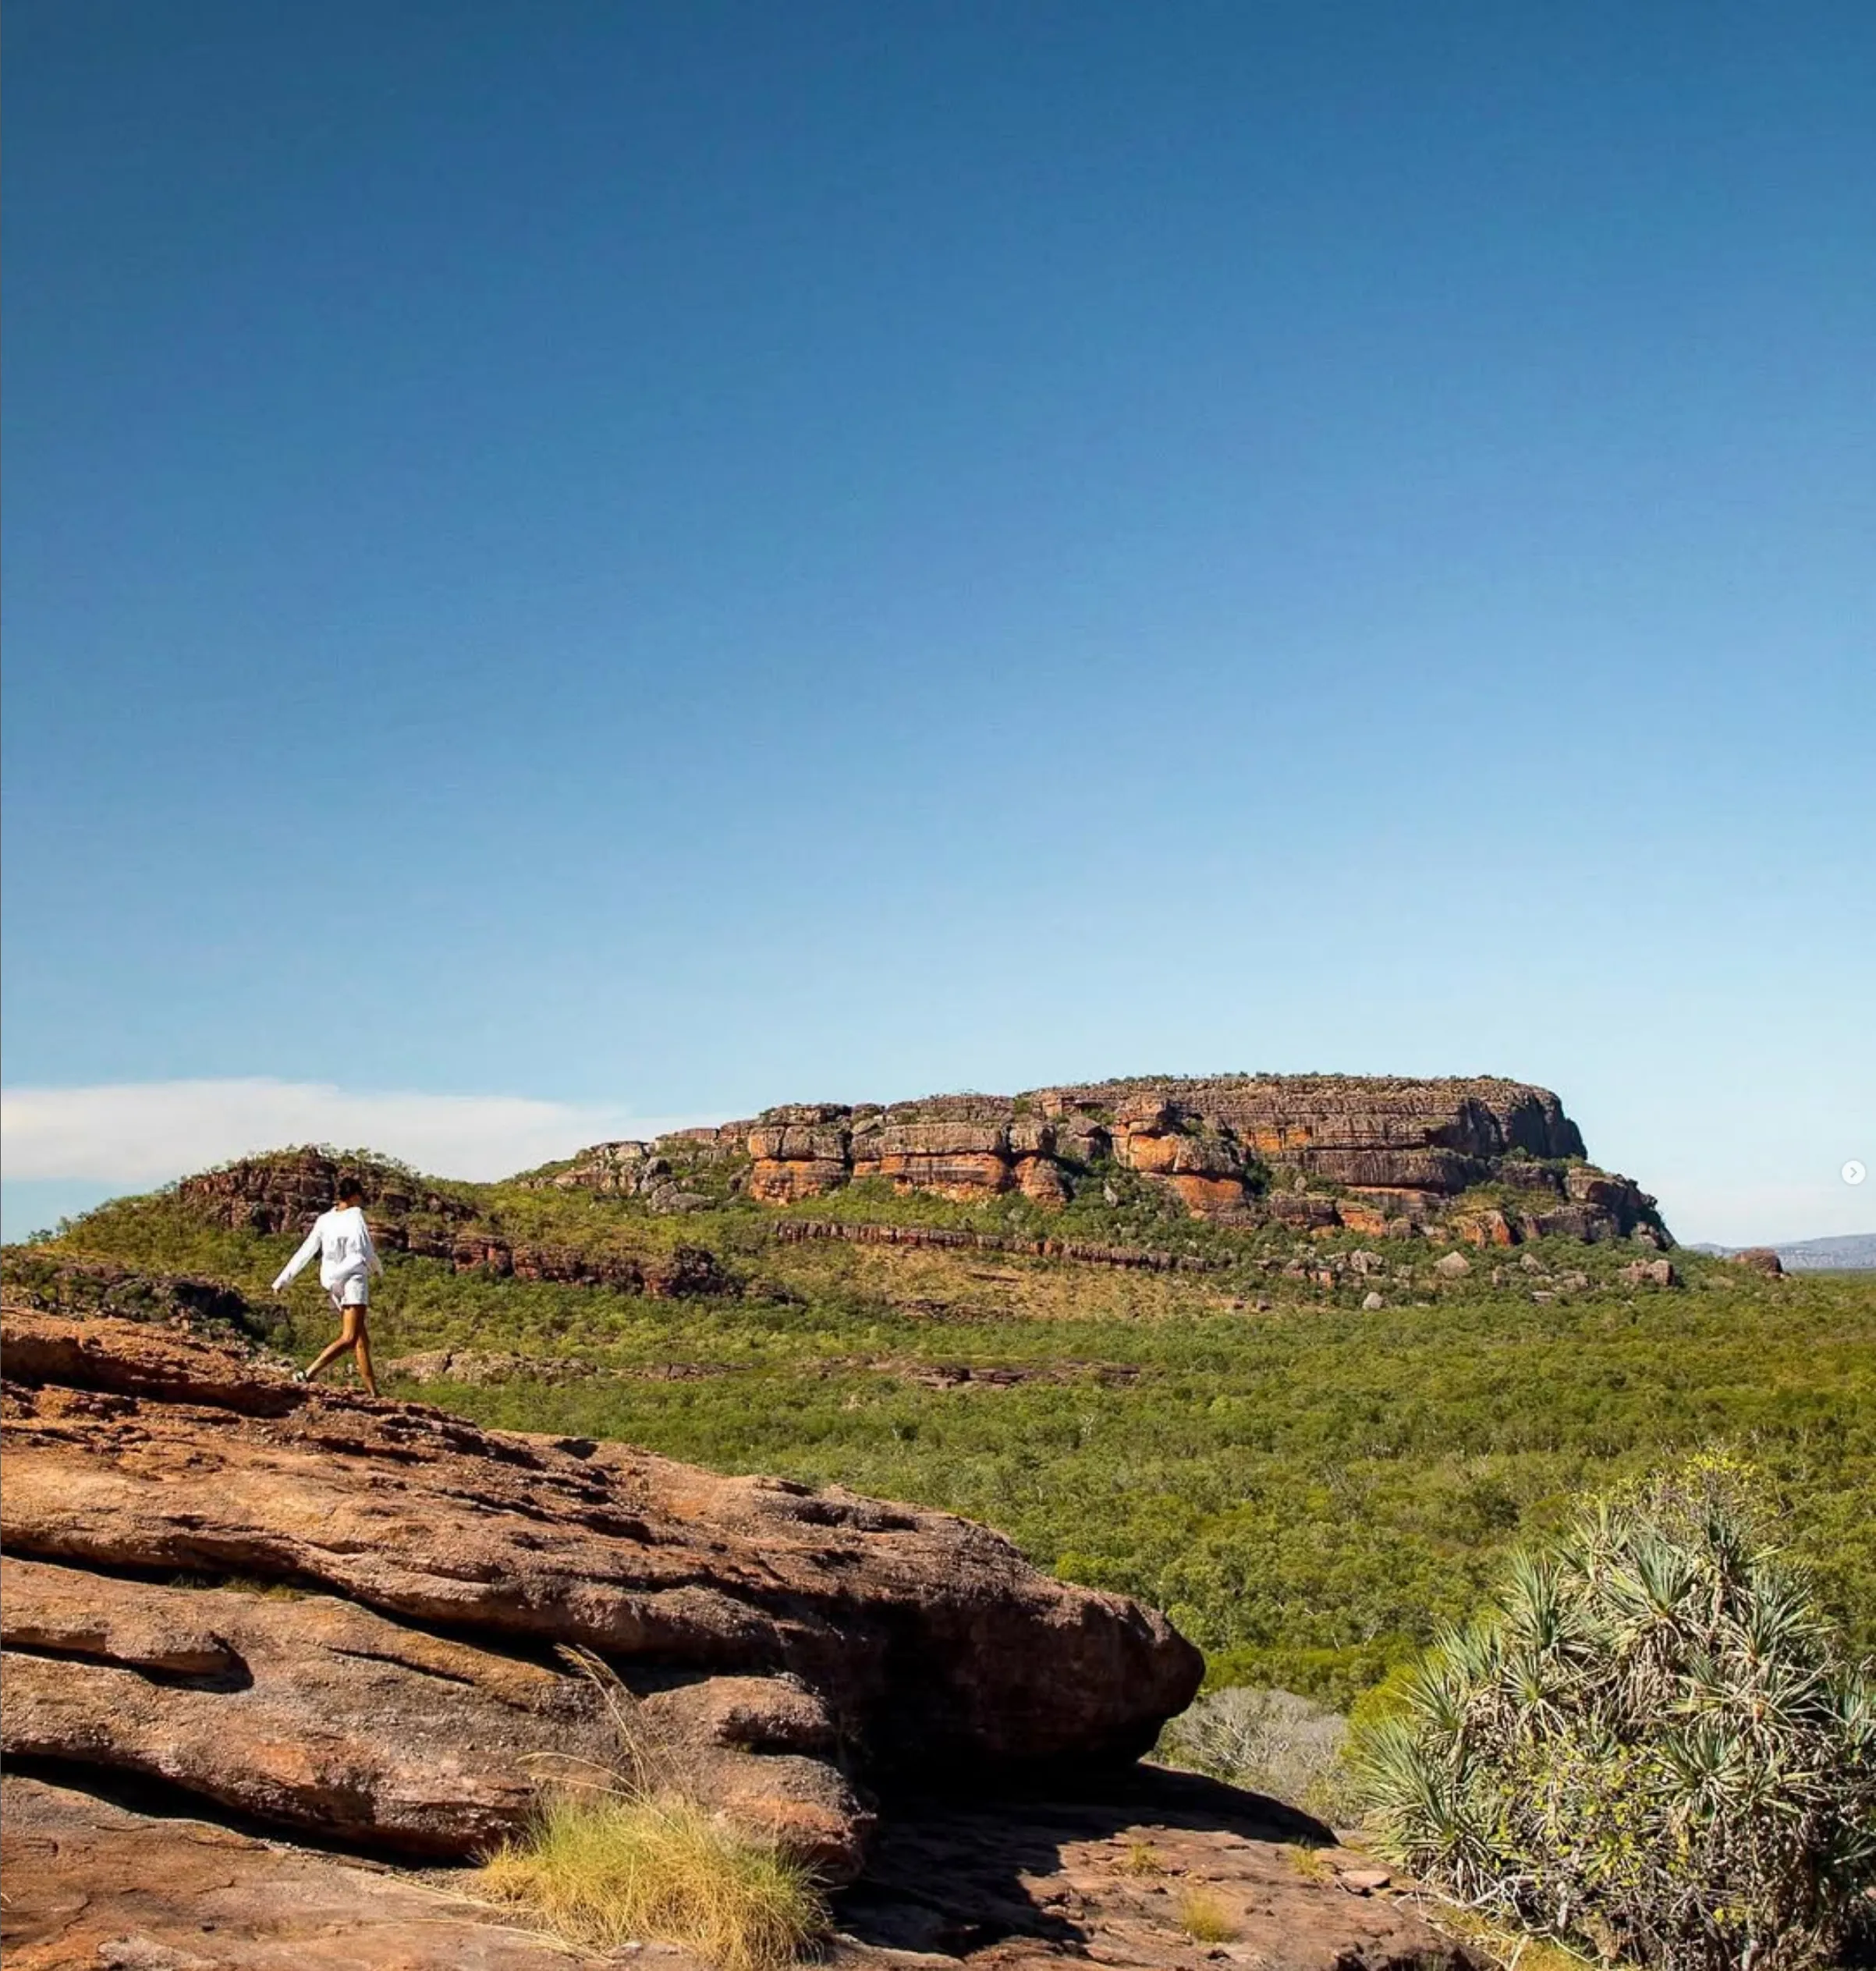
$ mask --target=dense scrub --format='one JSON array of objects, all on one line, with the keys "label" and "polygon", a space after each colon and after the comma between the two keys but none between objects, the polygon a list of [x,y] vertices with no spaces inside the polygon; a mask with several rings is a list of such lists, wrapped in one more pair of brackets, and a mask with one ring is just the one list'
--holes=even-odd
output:
[{"label": "dense scrub", "polygon": [[[447,1346],[580,1359],[595,1373],[477,1387],[433,1383],[407,1392],[507,1427],[615,1437],[725,1469],[765,1470],[952,1508],[1002,1527],[1042,1565],[1163,1605],[1211,1655],[1213,1682],[1274,1685],[1341,1706],[1479,1602],[1507,1545],[1561,1524],[1570,1496],[1715,1442],[1743,1449],[1785,1495],[1792,1541],[1860,1648],[1876,1647],[1876,1279],[1851,1274],[1767,1281],[1728,1264],[1676,1253],[1683,1288],[1636,1288],[1620,1278],[1635,1250],[1541,1242],[1527,1275],[1512,1254],[1474,1253],[1469,1277],[1441,1279],[1424,1242],[1310,1241],[1147,1221],[1131,1200],[1089,1232],[1180,1238],[1216,1264],[1203,1274],[1154,1274],[987,1253],[775,1243],[772,1214],[743,1204],[665,1218],[587,1193],[463,1186],[506,1236],[647,1252],[682,1239],[710,1246],[741,1283],[737,1297],[679,1303],[452,1271],[444,1262],[393,1256],[372,1317],[378,1360]],[[69,1226],[49,1250],[229,1282],[259,1299],[293,1242],[207,1225],[162,1196],[115,1203]],[[317,1290],[300,1283],[288,1336],[305,1353],[330,1333]],[[919,1218],[993,1228],[987,1210],[917,1200]],[[1381,1271],[1316,1278],[1328,1255],[1367,1244]],[[935,1374],[951,1365],[1009,1371],[994,1386]],[[874,1208],[849,1193],[846,1214]]]}]

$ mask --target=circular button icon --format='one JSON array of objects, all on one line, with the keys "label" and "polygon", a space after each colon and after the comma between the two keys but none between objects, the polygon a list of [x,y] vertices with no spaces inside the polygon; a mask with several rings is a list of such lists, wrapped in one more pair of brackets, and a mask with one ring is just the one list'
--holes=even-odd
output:
[{"label": "circular button icon", "polygon": [[1846,1162],[1842,1168],[1841,1176],[1846,1183],[1853,1186],[1860,1185],[1864,1181],[1867,1173],[1865,1166],[1861,1161],[1853,1159]]}]

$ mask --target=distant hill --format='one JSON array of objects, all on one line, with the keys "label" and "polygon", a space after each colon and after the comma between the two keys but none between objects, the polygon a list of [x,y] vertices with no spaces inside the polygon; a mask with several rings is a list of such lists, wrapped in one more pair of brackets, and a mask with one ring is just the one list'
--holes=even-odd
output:
[{"label": "distant hill", "polygon": [[[1773,1247],[1787,1271],[1876,1271],[1876,1232],[1825,1238],[1780,1244]],[[1723,1257],[1746,1249],[1705,1243],[1690,1250]]]}]

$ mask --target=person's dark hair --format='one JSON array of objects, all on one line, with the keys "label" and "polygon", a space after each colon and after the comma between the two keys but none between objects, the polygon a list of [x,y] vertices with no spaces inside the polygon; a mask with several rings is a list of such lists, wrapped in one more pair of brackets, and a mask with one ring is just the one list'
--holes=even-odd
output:
[{"label": "person's dark hair", "polygon": [[356,1176],[346,1176],[339,1180],[336,1193],[339,1204],[342,1206],[363,1203],[364,1193],[363,1185]]}]

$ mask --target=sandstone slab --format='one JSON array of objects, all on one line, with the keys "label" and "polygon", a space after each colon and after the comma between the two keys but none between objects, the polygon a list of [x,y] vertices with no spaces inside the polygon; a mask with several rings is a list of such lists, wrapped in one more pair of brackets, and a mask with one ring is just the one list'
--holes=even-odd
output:
[{"label": "sandstone slab", "polygon": [[[592,1689],[555,1655],[569,1645],[594,1654],[648,1725],[658,1725],[724,1804],[769,1825],[835,1872],[851,1872],[868,1820],[848,1778],[1126,1760],[1197,1689],[1200,1660],[1162,1618],[1122,1598],[1052,1581],[988,1530],[945,1515],[775,1480],[725,1478],[620,1447],[484,1430],[432,1409],[300,1385],[233,1349],[147,1328],[7,1310],[3,1493],[6,1550],[26,1567],[10,1650],[5,1725],[12,1750],[145,1774],[283,1824],[335,1829],[385,1849],[459,1854],[524,1812],[529,1790],[501,1779],[529,1756],[592,1757]],[[773,1721],[728,1743],[720,1701],[682,1691],[722,1678],[736,1683],[736,1706]],[[301,1599],[186,1592],[165,1583],[174,1574],[289,1586]],[[458,1757],[439,1719],[444,1686],[481,1750]]]},{"label": "sandstone slab", "polygon": [[[831,1971],[1008,1970],[1018,1965],[1105,1965],[1124,1971],[1193,1971],[1209,1953],[1180,1930],[1178,1891],[1200,1887],[1239,1927],[1224,1962],[1282,1971],[1471,1971],[1467,1953],[1431,1928],[1401,1884],[1286,1808],[1205,1781],[1148,1767],[1104,1790],[978,1800],[900,1801],[866,1874],[835,1902]],[[556,1945],[475,1899],[473,1877],[460,1871],[413,1874],[14,1774],[0,1783],[7,1896],[0,1923],[9,1971],[596,1971],[600,1961]],[[625,1960],[672,1971],[704,1971],[686,1953],[653,1943]]]}]

